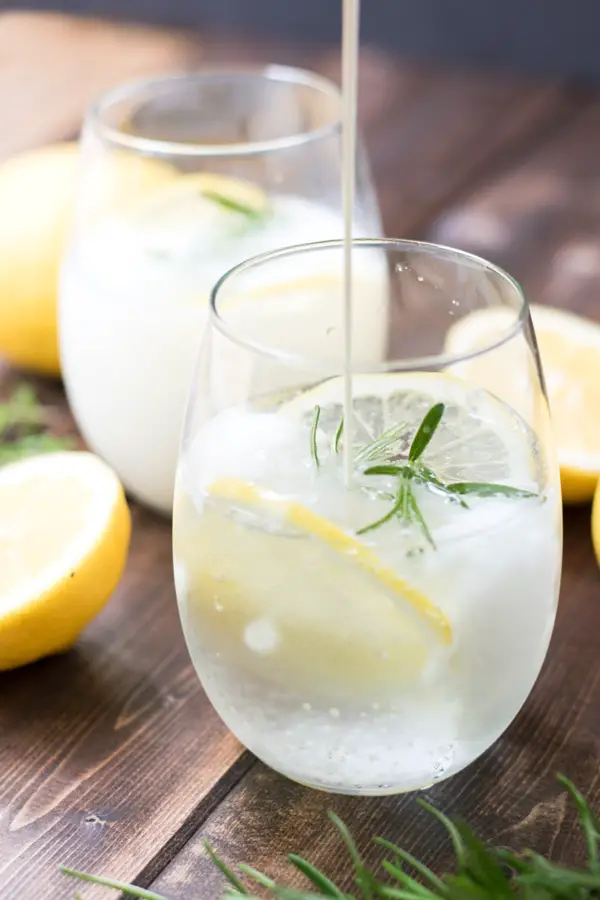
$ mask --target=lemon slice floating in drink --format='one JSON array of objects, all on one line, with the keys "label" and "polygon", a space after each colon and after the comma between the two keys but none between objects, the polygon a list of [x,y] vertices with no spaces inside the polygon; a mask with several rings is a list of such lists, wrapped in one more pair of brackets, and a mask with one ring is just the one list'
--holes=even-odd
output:
[{"label": "lemon slice floating in drink", "polygon": [[[370,456],[374,459],[374,445],[383,435],[394,441],[400,436],[400,450],[408,451],[409,444],[425,414],[434,404],[442,402],[446,407],[443,419],[427,450],[427,462],[440,479],[450,482],[457,481],[505,483],[524,488],[531,487],[535,471],[535,461],[530,449],[522,420],[500,401],[462,379],[445,374],[420,372],[359,375],[353,377],[353,405],[354,419],[353,438],[355,458],[361,463],[369,462],[369,455],[363,448],[371,446]],[[308,423],[314,420],[315,410],[319,406],[319,429],[335,449],[335,437],[343,416],[343,379],[339,377],[328,380],[281,406],[280,414]],[[342,430],[340,446],[344,443]]]},{"label": "lemon slice floating in drink", "polygon": [[150,194],[131,212],[130,221],[132,226],[139,230],[138,237],[148,243],[147,249],[157,255],[169,256],[198,245],[199,240],[203,249],[214,241],[225,240],[241,229],[257,224],[268,214],[270,208],[269,197],[259,186],[248,180],[207,172],[188,174],[178,174]]},{"label": "lemon slice floating in drink", "polygon": [[[222,653],[226,644],[233,659],[285,687],[320,687],[325,691],[358,693],[375,689],[399,689],[423,675],[433,656],[450,649],[452,630],[444,614],[392,570],[382,564],[370,549],[335,524],[300,504],[283,502],[247,483],[232,479],[218,481],[210,487],[202,518],[176,544],[177,553],[187,560],[187,616],[200,616],[206,640],[217,634]],[[179,522],[185,521],[185,512],[179,507]],[[285,537],[277,532],[286,524]]]}]

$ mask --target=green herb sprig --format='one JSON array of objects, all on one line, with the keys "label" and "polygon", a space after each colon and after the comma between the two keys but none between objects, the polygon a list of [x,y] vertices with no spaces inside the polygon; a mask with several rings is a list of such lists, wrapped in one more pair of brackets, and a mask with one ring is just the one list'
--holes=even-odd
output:
[{"label": "green herb sprig", "polygon": [[258,207],[246,204],[234,198],[211,189],[202,189],[201,193],[203,197],[221,207],[227,211],[243,216],[248,220],[261,221],[266,218],[268,211],[268,207]]},{"label": "green herb sprig", "polygon": [[[363,476],[386,476],[396,478],[397,488],[391,497],[392,506],[386,514],[357,530],[358,536],[375,530],[394,518],[418,527],[433,550],[436,545],[417,501],[414,486],[418,484],[466,509],[468,505],[463,497],[470,495],[485,498],[500,496],[515,498],[537,498],[536,493],[501,484],[482,482],[464,482],[444,483],[422,459],[443,418],[446,404],[437,403],[428,410],[417,429],[407,453],[401,452],[400,442],[408,426],[403,422],[390,427],[374,440],[358,449],[355,456],[355,465],[362,466],[377,459],[377,464],[363,468]],[[320,468],[322,464],[317,451],[317,430],[322,409],[316,405],[311,430],[311,453],[316,466]],[[343,417],[334,438],[334,453],[338,454],[343,428]]]},{"label": "green herb sprig", "polygon": [[[455,854],[455,871],[438,875],[404,849],[378,836],[373,841],[386,852],[380,870],[373,871],[367,867],[348,828],[336,814],[329,812],[330,817],[348,851],[348,873],[357,888],[351,892],[344,891],[321,870],[297,854],[289,854],[288,861],[308,881],[305,889],[290,888],[279,884],[265,874],[247,865],[239,865],[237,873],[224,862],[209,844],[205,845],[208,853],[228,883],[224,896],[230,898],[267,896],[280,900],[314,900],[325,897],[341,900],[598,900],[600,896],[600,826],[596,816],[582,795],[568,778],[557,776],[575,805],[587,855],[585,866],[580,869],[566,867],[530,850],[518,853],[503,848],[487,847],[464,822],[454,821],[423,800],[417,800],[418,804],[441,823],[448,833]],[[62,873],[72,877],[117,890],[141,900],[168,900],[153,891],[61,866]]]},{"label": "green herb sprig", "polygon": [[9,399],[0,405],[0,466],[4,465],[30,455],[67,449],[73,446],[73,439],[66,437],[58,437],[48,432],[45,409],[38,401],[34,390],[29,384],[21,384],[15,388]]}]

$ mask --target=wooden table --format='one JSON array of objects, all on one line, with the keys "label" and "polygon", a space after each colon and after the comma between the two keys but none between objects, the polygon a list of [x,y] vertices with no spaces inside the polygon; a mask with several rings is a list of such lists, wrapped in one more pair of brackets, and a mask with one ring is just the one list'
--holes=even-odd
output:
[{"label": "wooden table", "polygon": [[[56,872],[60,862],[151,886],[177,900],[217,898],[219,879],[201,847],[208,837],[230,861],[244,860],[277,876],[284,871],[283,854],[295,850],[326,866],[335,878],[342,872],[342,851],[326,821],[326,809],[335,809],[350,823],[370,862],[379,855],[369,836],[382,832],[441,868],[450,858],[439,829],[416,810],[413,796],[357,799],[317,794],[282,779],[245,752],[215,716],[195,677],[182,640],[172,584],[169,524],[134,506],[134,534],[127,572],[105,613],[86,631],[75,652],[0,677],[0,897],[4,900],[66,900],[74,886]],[[562,83],[539,83],[500,74],[460,72],[406,64],[366,48],[361,75],[361,116],[389,235],[433,238],[483,253],[512,271],[535,301],[573,308],[600,320],[600,95]],[[447,813],[464,815],[490,840],[537,849],[573,863],[582,857],[572,812],[553,777],[557,769],[569,775],[600,807],[600,578],[590,542],[589,507],[566,510],[563,588],[558,620],[544,672],[519,718],[489,753],[461,774],[428,793]],[[141,35],[138,68],[187,68],[204,59],[228,62],[244,59],[299,63],[337,77],[340,59],[336,48],[250,47],[240,41],[199,44],[187,36]],[[10,96],[16,113],[5,125],[0,151],[65,136],[76,130],[82,95],[56,92],[53,110],[36,132],[33,94],[13,83],[8,94],[0,67],[0,110]],[[28,69],[29,83],[67,83],[68,54],[49,55]],[[98,54],[90,88],[121,78],[120,66]],[[59,388],[45,386],[46,394],[63,404]],[[107,896],[102,890],[83,888],[84,898]],[[133,37],[116,34],[115,47]],[[154,50],[143,53],[145,39]]]}]

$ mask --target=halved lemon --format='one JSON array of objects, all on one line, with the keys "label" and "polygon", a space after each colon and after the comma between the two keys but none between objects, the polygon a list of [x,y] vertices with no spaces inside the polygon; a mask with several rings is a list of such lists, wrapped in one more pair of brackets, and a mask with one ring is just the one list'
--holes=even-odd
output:
[{"label": "halved lemon", "polygon": [[[563,310],[532,304],[531,314],[539,346],[548,392],[554,434],[560,467],[563,499],[566,503],[591,500],[600,474],[600,421],[595,413],[600,407],[600,325]],[[529,388],[523,382],[524,367],[532,364],[532,358],[523,338],[517,336],[505,350],[484,355],[462,365],[461,372],[464,377],[483,380],[489,388],[508,400],[514,395],[516,405]],[[481,348],[504,330],[509,321],[514,321],[514,313],[503,308],[492,308],[475,311],[457,322],[448,333],[446,348],[451,353],[469,352]]]},{"label": "halved lemon", "polygon": [[596,558],[596,559],[600,567],[600,479],[596,486],[593,499],[591,523],[592,531],[592,540]]},{"label": "halved lemon", "polygon": [[30,458],[0,469],[0,670],[13,668],[71,648],[82,630],[102,609],[119,581],[126,559],[130,535],[130,515],[121,485],[112,470],[95,455],[81,452],[59,452]]}]

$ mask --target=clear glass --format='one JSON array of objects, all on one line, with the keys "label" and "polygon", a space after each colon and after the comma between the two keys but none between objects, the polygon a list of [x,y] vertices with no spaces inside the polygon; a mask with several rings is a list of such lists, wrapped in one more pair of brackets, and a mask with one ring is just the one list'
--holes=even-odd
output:
[{"label": "clear glass", "polygon": [[[260,71],[226,72],[153,80],[118,88],[100,99],[88,113],[82,135],[79,184],[75,220],[61,278],[59,322],[62,369],[70,404],[87,443],[116,469],[130,494],[165,514],[171,513],[175,470],[185,402],[208,313],[210,291],[217,279],[233,265],[261,252],[304,241],[342,237],[340,99],[337,87],[316,75],[296,69],[270,67]],[[358,234],[381,235],[379,214],[365,156],[359,152],[356,225]]]},{"label": "clear glass", "polygon": [[[212,295],[212,315],[194,378],[180,452],[174,510],[174,565],[180,614],[190,654],[205,691],[229,728],[260,759],[288,777],[319,789],[354,794],[384,794],[424,788],[465,768],[501,735],[527,698],[544,661],[555,619],[562,554],[561,496],[542,373],[528,308],[519,286],[497,267],[468,254],[426,243],[357,240],[353,255],[353,428],[343,422],[342,249],[339,241],[296,247],[245,262],[222,278]],[[345,433],[352,433],[353,481],[347,488],[342,465]]]}]

